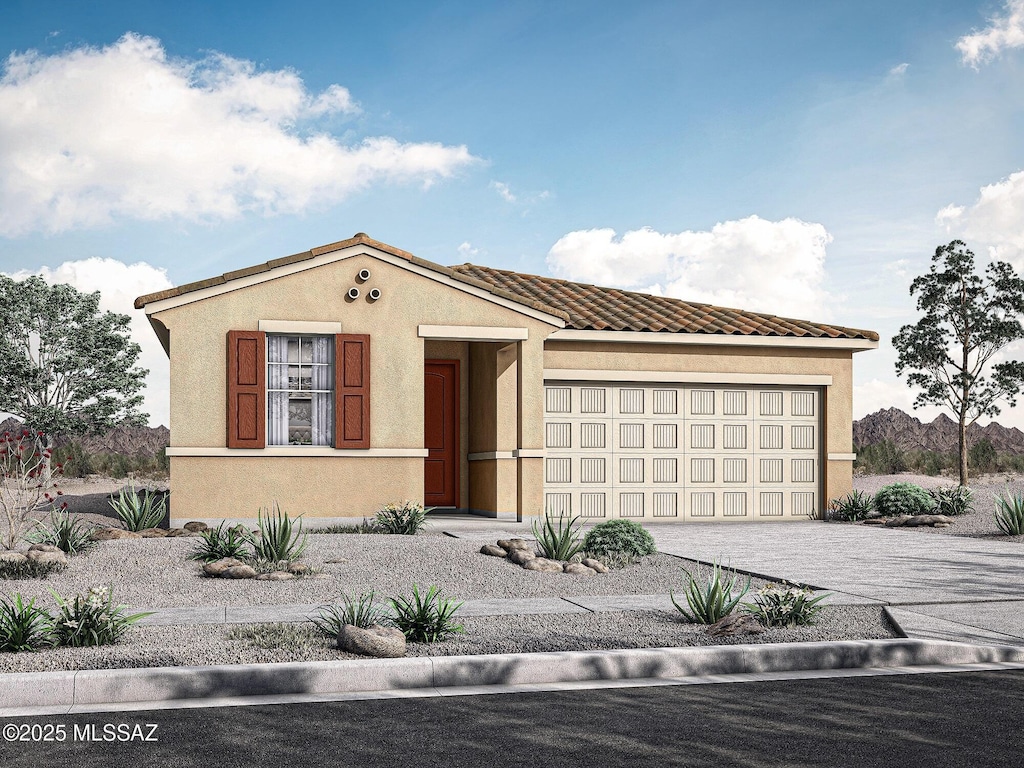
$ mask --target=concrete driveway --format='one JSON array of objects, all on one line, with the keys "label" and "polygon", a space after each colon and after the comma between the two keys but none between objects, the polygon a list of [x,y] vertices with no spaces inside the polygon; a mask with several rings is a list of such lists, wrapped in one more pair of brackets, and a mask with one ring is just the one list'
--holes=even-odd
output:
[{"label": "concrete driveway", "polygon": [[648,526],[661,552],[708,563],[717,561],[743,571],[773,579],[805,584],[837,593],[833,602],[854,603],[884,603],[909,636],[991,643],[991,641],[1024,644],[1024,546],[1016,543],[862,526],[809,522],[753,525],[708,524],[658,525]]}]

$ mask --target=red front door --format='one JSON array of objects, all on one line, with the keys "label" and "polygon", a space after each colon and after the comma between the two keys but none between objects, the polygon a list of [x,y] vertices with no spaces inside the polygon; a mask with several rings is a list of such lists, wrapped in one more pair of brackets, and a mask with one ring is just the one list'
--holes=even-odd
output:
[{"label": "red front door", "polygon": [[427,360],[425,364],[424,430],[425,434],[425,447],[429,450],[425,465],[424,505],[430,507],[459,507],[459,360]]}]

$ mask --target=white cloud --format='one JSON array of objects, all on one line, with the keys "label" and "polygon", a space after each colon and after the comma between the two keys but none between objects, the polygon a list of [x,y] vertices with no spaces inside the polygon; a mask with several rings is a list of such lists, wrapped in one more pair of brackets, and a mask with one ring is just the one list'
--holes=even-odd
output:
[{"label": "white cloud", "polygon": [[457,250],[460,258],[468,259],[476,256],[480,254],[481,250],[472,246],[470,242],[466,241],[458,246]]},{"label": "white cloud", "polygon": [[510,187],[505,183],[497,181],[490,181],[490,187],[495,190],[503,200],[510,203],[514,203],[517,201],[517,197],[512,193]]},{"label": "white cloud", "polygon": [[960,38],[954,47],[960,52],[963,63],[977,69],[979,65],[991,61],[1005,50],[1024,47],[1024,0],[1006,0],[1003,15],[996,15],[989,19],[989,26],[980,31],[975,31]]},{"label": "white cloud", "polygon": [[1007,260],[1019,269],[1024,268],[1024,171],[1018,171],[998,182],[981,188],[976,202],[970,206],[947,205],[936,214],[936,223],[944,228],[948,233],[966,240],[971,247],[977,244],[987,245],[991,258]]},{"label": "white cloud", "polygon": [[633,289],[685,299],[814,320],[830,318],[829,296],[823,288],[826,247],[833,238],[822,225],[789,218],[775,222],[755,216],[719,223],[709,231],[663,234],[647,227],[627,232],[617,239],[613,229],[598,229],[569,232],[555,243],[548,253],[547,264],[555,275],[569,279]]},{"label": "white cloud", "polygon": [[194,220],[227,219],[249,212],[265,215],[297,212],[338,202],[361,188],[377,182],[418,182],[428,185],[477,161],[464,146],[402,142],[390,137],[370,137],[349,146],[316,128],[315,120],[332,115],[348,116],[359,112],[347,89],[335,84],[319,93],[310,92],[294,70],[260,71],[250,62],[215,53],[199,60],[172,59],[155,38],[127,34],[111,46],[78,48],[49,56],[33,51],[11,54],[0,68],[0,235],[11,236],[39,230],[52,232],[103,225],[118,217],[154,220],[176,217]]},{"label": "white cloud", "polygon": [[139,364],[149,370],[144,393],[145,401],[142,409],[150,414],[150,425],[169,424],[169,362],[143,311],[134,309],[134,299],[139,296],[173,287],[166,271],[143,262],[128,264],[109,258],[91,258],[82,260],[65,262],[54,268],[44,267],[36,271],[22,270],[10,275],[14,280],[23,280],[33,274],[40,275],[49,284],[68,284],[83,292],[101,291],[100,310],[130,315],[131,319],[131,336],[142,348]]},{"label": "white cloud", "polygon": [[904,75],[907,71],[909,67],[909,63],[903,62],[891,68],[888,73],[890,77],[900,77]]}]

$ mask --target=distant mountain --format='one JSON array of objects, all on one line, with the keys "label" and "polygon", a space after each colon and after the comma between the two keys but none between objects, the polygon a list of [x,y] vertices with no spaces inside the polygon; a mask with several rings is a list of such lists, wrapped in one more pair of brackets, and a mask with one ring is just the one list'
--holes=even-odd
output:
[{"label": "distant mountain", "polygon": [[[927,424],[897,408],[879,410],[853,423],[853,443],[858,447],[876,444],[888,440],[904,450],[928,450],[943,453],[955,453],[958,448],[958,426],[947,414],[941,414]],[[1016,428],[1005,428],[994,421],[983,427],[975,424],[968,427],[968,444],[972,445],[984,438],[988,439],[999,453],[1024,454],[1024,432]]]},{"label": "distant mountain", "polygon": [[[96,453],[119,454],[127,456],[155,456],[169,444],[169,429],[163,426],[153,428],[118,426],[101,435],[58,440],[59,445],[77,441],[87,453]],[[22,422],[12,417],[0,423],[0,434],[7,432],[20,432],[23,427]]]}]

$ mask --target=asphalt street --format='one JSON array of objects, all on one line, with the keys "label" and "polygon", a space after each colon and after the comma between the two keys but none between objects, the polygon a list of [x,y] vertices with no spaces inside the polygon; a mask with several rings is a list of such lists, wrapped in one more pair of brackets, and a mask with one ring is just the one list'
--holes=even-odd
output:
[{"label": "asphalt street", "polygon": [[166,766],[230,768],[234,766],[447,766],[705,766],[956,767],[1019,766],[1024,763],[1024,670],[825,679],[543,693],[528,693],[62,716],[10,718],[0,722],[5,736],[57,739],[0,743],[0,766]]}]

